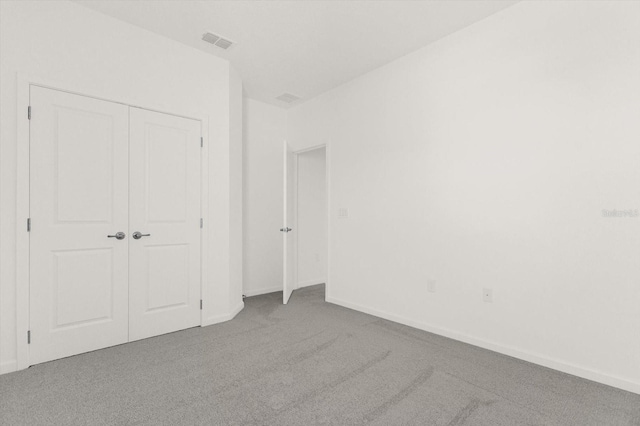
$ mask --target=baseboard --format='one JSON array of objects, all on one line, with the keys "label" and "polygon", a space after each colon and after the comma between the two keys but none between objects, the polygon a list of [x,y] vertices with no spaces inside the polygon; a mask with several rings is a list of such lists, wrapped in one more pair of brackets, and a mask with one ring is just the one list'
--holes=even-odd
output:
[{"label": "baseboard", "polygon": [[252,290],[248,290],[244,292],[245,297],[250,297],[265,294],[281,291],[283,290],[282,285],[274,287],[261,289]]},{"label": "baseboard", "polygon": [[445,328],[436,327],[409,319],[401,316],[388,313],[353,303],[334,298],[327,297],[325,301],[341,306],[412,327],[496,352],[559,371],[631,392],[640,394],[640,384],[629,380],[561,361],[538,354],[532,353],[498,343],[477,338]]},{"label": "baseboard", "polygon": [[223,314],[214,316],[208,318],[203,322],[202,326],[207,326],[224,322],[228,321],[234,318],[244,307],[244,302],[241,302],[228,313]]},{"label": "baseboard", "polygon": [[[241,301],[228,313],[207,318],[203,323],[202,326],[206,326],[224,322],[228,321],[234,318],[244,307],[244,302]],[[12,372],[17,371],[17,360],[10,360],[8,361],[3,361],[0,365],[0,375]]]},{"label": "baseboard", "polygon": [[310,286],[315,285],[327,283],[325,278],[319,278],[321,279],[310,280],[306,280],[298,283],[297,287],[295,288],[301,288]]},{"label": "baseboard", "polygon": [[13,359],[15,360],[10,360],[1,362],[0,365],[0,374],[4,374],[12,372],[17,371],[17,360]]}]

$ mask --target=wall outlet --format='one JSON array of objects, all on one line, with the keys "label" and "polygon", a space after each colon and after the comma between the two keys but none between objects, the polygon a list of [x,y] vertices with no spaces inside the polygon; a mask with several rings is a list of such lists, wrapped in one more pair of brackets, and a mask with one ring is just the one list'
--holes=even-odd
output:
[{"label": "wall outlet", "polygon": [[493,301],[493,296],[492,289],[490,288],[483,288],[483,301],[486,303],[492,303]]},{"label": "wall outlet", "polygon": [[338,211],[338,218],[343,219],[347,219],[349,216],[349,210],[346,208],[339,208]]},{"label": "wall outlet", "polygon": [[436,291],[436,280],[434,279],[428,279],[427,282],[427,291],[430,293],[435,293]]}]

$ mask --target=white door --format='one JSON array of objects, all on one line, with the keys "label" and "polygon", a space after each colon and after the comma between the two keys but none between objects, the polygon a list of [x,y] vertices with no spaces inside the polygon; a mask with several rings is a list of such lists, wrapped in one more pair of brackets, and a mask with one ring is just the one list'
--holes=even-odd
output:
[{"label": "white door", "polygon": [[[128,106],[39,87],[30,86],[30,101],[33,115],[30,124],[30,327],[31,341],[29,357],[31,365],[126,342],[128,338],[128,149]],[[125,238],[113,238],[117,233]]]},{"label": "white door", "polygon": [[200,211],[201,129],[198,121],[130,107],[130,199],[129,245],[130,311],[129,337],[131,341],[200,325],[200,251]]},{"label": "white door", "polygon": [[283,303],[287,304],[294,288],[295,279],[294,274],[294,246],[295,240],[292,233],[293,229],[291,228],[294,216],[294,173],[295,169],[294,165],[295,157],[292,151],[285,140],[284,143],[283,191],[283,198],[284,202],[283,209],[283,228],[280,230],[283,234]]}]

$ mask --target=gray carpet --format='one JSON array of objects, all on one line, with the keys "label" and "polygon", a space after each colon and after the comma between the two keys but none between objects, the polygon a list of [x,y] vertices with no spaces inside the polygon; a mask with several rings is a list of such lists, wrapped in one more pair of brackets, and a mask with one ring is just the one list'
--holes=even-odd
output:
[{"label": "gray carpet", "polygon": [[437,425],[456,426],[574,425],[579,426],[640,425],[640,396],[588,381],[324,302],[324,286],[315,286],[295,291],[289,305],[281,306],[281,292],[246,299],[246,307],[233,321],[204,328],[196,328],[34,366],[27,370],[0,376],[0,422],[4,425],[346,425]]}]

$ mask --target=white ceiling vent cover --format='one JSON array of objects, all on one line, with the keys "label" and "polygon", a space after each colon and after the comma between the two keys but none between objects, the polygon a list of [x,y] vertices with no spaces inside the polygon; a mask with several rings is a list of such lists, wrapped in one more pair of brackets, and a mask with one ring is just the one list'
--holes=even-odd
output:
[{"label": "white ceiling vent cover", "polygon": [[225,50],[232,46],[233,42],[218,35],[208,32],[202,36],[202,40],[212,44]]},{"label": "white ceiling vent cover", "polygon": [[225,50],[232,46],[233,42],[229,40],[222,38],[221,38],[214,44],[217,46]]},{"label": "white ceiling vent cover", "polygon": [[289,103],[291,103],[300,99],[302,99],[299,97],[288,93],[284,93],[276,98],[277,99],[284,102]]}]

